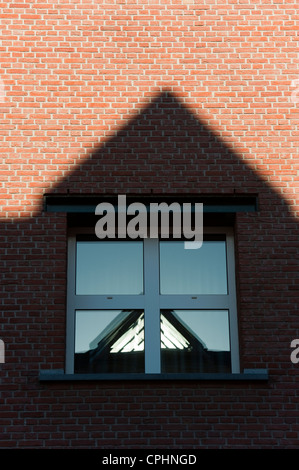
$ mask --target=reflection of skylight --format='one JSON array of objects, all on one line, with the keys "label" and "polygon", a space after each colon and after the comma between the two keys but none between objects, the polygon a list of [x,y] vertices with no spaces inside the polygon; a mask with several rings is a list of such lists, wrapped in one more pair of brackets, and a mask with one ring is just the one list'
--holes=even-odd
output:
[{"label": "reflection of skylight", "polygon": [[140,351],[144,350],[144,312],[138,318],[132,325],[111,347],[110,352],[113,353],[125,352]]},{"label": "reflection of skylight", "polygon": [[[138,318],[131,326],[117,341],[112,344],[110,351],[112,353],[142,351],[144,350],[144,312]],[[161,348],[166,349],[184,349],[188,348],[190,344],[182,334],[167,320],[163,314],[161,316]]]},{"label": "reflection of skylight", "polygon": [[190,344],[178,330],[167,320],[163,314],[161,316],[161,348],[166,349],[187,349]]}]

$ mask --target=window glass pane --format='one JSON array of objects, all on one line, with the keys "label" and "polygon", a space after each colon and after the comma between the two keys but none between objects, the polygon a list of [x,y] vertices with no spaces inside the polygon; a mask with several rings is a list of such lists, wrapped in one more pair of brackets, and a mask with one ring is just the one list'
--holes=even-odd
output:
[{"label": "window glass pane", "polygon": [[227,294],[226,244],[225,241],[218,241],[206,240],[200,249],[184,249],[184,241],[160,241],[160,290],[161,294]]},{"label": "window glass pane", "polygon": [[205,373],[224,372],[228,373],[231,372],[231,364],[230,343],[228,310],[163,310],[161,313],[161,371],[165,373],[170,372],[191,373],[200,372]]},{"label": "window glass pane", "polygon": [[77,247],[76,270],[76,294],[89,295],[98,295],[143,294],[143,242],[111,241],[77,241]]},{"label": "window glass pane", "polygon": [[144,312],[140,310],[76,310],[75,333],[75,373],[125,373],[144,372]]}]

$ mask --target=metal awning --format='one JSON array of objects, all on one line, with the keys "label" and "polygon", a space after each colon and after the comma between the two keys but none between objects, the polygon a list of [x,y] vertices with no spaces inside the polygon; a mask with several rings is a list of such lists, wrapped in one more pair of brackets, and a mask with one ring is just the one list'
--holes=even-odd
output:
[{"label": "metal awning", "polygon": [[[221,213],[254,212],[258,210],[258,199],[257,195],[242,195],[238,194],[230,195],[192,195],[180,196],[176,195],[148,196],[138,195],[126,195],[127,206],[134,202],[139,202],[144,204],[149,212],[151,203],[158,203],[165,202],[169,204],[176,202],[181,204],[186,203],[203,203],[203,213]],[[43,209],[47,212],[62,212],[74,214],[95,214],[95,210],[97,205],[104,202],[110,203],[114,206],[117,213],[117,196],[109,195],[88,195],[58,194],[44,194]]]}]

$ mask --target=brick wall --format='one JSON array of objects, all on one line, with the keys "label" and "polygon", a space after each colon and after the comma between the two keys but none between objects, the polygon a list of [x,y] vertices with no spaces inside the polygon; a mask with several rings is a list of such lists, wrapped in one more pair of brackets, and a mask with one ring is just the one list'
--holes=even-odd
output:
[{"label": "brick wall", "polygon": [[[1,32],[0,55],[1,100],[0,107],[1,166],[0,171],[1,228],[0,232],[1,304],[1,338],[5,344],[5,364],[0,364],[1,407],[0,412],[0,447],[170,448],[298,448],[299,416],[297,390],[299,365],[290,361],[290,342],[298,336],[298,149],[298,16],[297,5],[286,0],[243,2],[235,1],[159,0],[110,0],[94,3],[81,0],[67,1],[2,3],[0,16]],[[67,214],[51,214],[43,210],[42,200],[44,193],[123,194],[258,194],[259,212],[238,215],[235,225],[241,368],[266,368],[270,372],[268,382],[39,383],[39,370],[64,368],[65,352],[66,252]]]}]

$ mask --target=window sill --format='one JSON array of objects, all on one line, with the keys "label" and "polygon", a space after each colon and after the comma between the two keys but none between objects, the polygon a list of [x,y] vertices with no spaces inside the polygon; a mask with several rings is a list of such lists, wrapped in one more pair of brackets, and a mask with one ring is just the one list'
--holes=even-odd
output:
[{"label": "window sill", "polygon": [[267,369],[245,369],[243,373],[196,373],[192,374],[188,373],[148,374],[133,374],[135,373],[127,374],[65,374],[64,371],[58,370],[45,370],[40,372],[39,379],[40,382],[52,382],[97,381],[141,381],[156,380],[160,381],[171,380],[186,381],[190,380],[197,381],[267,381],[269,378]]}]

